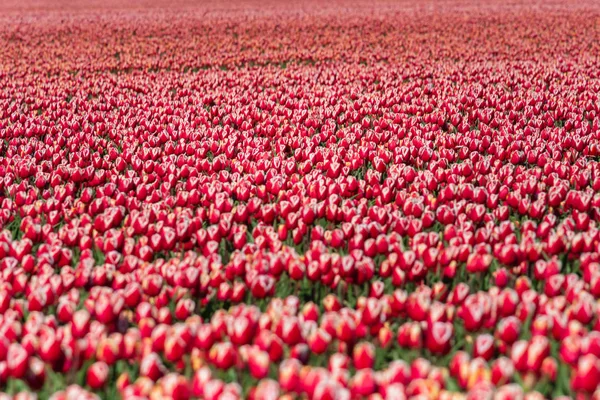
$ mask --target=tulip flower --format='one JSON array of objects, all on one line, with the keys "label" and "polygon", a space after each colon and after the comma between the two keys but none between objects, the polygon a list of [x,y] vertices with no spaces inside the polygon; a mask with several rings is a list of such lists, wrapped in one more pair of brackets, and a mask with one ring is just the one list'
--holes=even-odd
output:
[{"label": "tulip flower", "polygon": [[87,376],[86,380],[88,385],[93,389],[99,389],[103,387],[107,382],[109,372],[109,368],[107,364],[103,362],[96,362],[90,366],[87,372]]}]

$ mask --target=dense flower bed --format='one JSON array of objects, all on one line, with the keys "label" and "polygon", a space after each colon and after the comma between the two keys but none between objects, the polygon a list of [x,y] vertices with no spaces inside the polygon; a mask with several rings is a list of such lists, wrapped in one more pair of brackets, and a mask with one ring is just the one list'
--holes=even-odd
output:
[{"label": "dense flower bed", "polygon": [[0,389],[17,398],[189,399],[477,399],[600,398],[600,116],[600,7],[594,2],[551,3],[454,1],[429,3],[373,1],[290,4],[283,2],[218,2],[208,5],[164,1],[49,3],[9,0],[0,14]]}]

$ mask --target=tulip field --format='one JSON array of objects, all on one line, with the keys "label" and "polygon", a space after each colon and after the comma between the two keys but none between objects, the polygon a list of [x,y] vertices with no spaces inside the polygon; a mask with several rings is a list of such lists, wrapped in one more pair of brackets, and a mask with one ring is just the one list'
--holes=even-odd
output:
[{"label": "tulip field", "polygon": [[600,399],[600,1],[405,0],[249,1],[137,0],[3,0],[0,11],[0,399],[340,400],[467,399],[477,400]]}]

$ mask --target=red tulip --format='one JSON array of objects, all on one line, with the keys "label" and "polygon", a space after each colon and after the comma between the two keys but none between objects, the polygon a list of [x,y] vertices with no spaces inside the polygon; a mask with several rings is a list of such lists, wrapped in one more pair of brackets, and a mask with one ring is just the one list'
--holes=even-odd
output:
[{"label": "red tulip", "polygon": [[386,325],[384,325],[378,332],[378,337],[379,345],[383,348],[387,348],[391,345],[394,338],[393,333],[390,328]]},{"label": "red tulip", "polygon": [[27,371],[25,375],[25,379],[28,383],[29,387],[35,390],[39,390],[43,387],[46,377],[45,367],[44,363],[40,360],[34,357],[29,359],[29,363]]},{"label": "red tulip", "polygon": [[280,390],[279,385],[276,381],[269,379],[265,379],[260,381],[256,387],[255,391],[253,393],[253,399],[257,400],[259,399],[270,400],[274,400],[279,399]]},{"label": "red tulip", "polygon": [[353,396],[367,396],[373,393],[376,389],[376,383],[374,375],[372,370],[367,368],[358,370],[356,374],[352,378],[350,382],[350,390]]},{"label": "red tulip", "polygon": [[581,390],[590,393],[597,389],[597,383],[600,378],[600,361],[595,355],[586,355],[579,358],[572,382],[573,388],[576,390]]},{"label": "red tulip", "polygon": [[11,377],[19,379],[24,376],[28,366],[28,359],[29,357],[25,349],[17,343],[12,343],[8,349],[7,356],[7,363],[8,371]]},{"label": "red tulip", "polygon": [[205,366],[195,371],[192,381],[192,394],[199,397],[203,396],[204,394],[205,385],[212,379],[212,374],[210,368]]},{"label": "red tulip", "polygon": [[542,375],[546,377],[549,381],[553,382],[556,380],[558,371],[558,366],[557,362],[554,358],[550,357],[546,357],[542,363],[541,367]]},{"label": "red tulip", "polygon": [[500,386],[509,382],[514,374],[515,370],[514,366],[511,360],[505,357],[501,357],[492,362],[491,375],[491,380],[496,386]]},{"label": "red tulip", "polygon": [[372,368],[374,363],[375,351],[375,347],[370,343],[364,342],[360,342],[354,347],[353,352],[353,363],[356,369]]},{"label": "red tulip", "polygon": [[177,374],[171,373],[163,377],[159,382],[163,395],[167,396],[174,399],[179,399],[184,400],[189,399],[191,394],[189,385],[186,378],[182,376]]},{"label": "red tulip", "polygon": [[203,324],[198,327],[196,337],[194,342],[197,347],[203,350],[209,350],[215,342],[215,338],[213,334],[212,328],[210,324]]},{"label": "red tulip", "polygon": [[[423,344],[422,331],[421,326],[417,323],[409,323],[404,324],[399,328],[397,341],[399,345],[403,347],[407,347],[415,349],[421,348]],[[446,336],[442,336],[443,339]]]},{"label": "red tulip", "polygon": [[332,338],[325,330],[319,328],[314,331],[308,339],[308,343],[311,351],[316,354],[321,354],[325,352],[329,346],[331,342]]},{"label": "red tulip", "polygon": [[101,388],[105,386],[108,380],[109,368],[107,364],[103,362],[96,362],[90,366],[87,372],[86,378],[86,382],[92,389],[96,390]]},{"label": "red tulip", "polygon": [[241,316],[236,318],[235,322],[231,325],[231,331],[229,334],[231,341],[236,345],[241,345],[249,343],[251,340],[255,330],[254,325],[250,319],[243,316]]},{"label": "red tulip", "polygon": [[267,376],[270,364],[269,354],[266,352],[258,349],[251,352],[250,357],[248,360],[248,366],[250,373],[253,377],[257,379],[261,379]]},{"label": "red tulip", "polygon": [[427,349],[433,353],[446,354],[450,350],[452,337],[454,332],[452,324],[444,322],[435,322],[427,328],[425,341]]},{"label": "red tulip", "polygon": [[297,360],[292,358],[293,359],[287,359],[282,362],[279,367],[279,372],[278,379],[279,383],[284,390],[292,392],[297,390],[300,381],[300,377],[299,377],[301,365]]},{"label": "red tulip", "polygon": [[165,368],[161,361],[159,357],[156,353],[150,353],[143,357],[140,363],[140,376],[147,377],[156,382],[159,378],[165,374]]},{"label": "red tulip", "polygon": [[580,356],[580,338],[573,336],[568,336],[562,340],[561,345],[559,351],[560,356],[563,361],[570,364],[576,364]]},{"label": "red tulip", "polygon": [[493,356],[495,351],[494,346],[494,339],[491,335],[487,334],[483,334],[478,336],[477,335],[473,348],[473,358],[480,357],[486,360],[490,360]]},{"label": "red tulip", "polygon": [[222,342],[214,345],[210,350],[209,354],[209,358],[210,362],[214,364],[217,368],[226,370],[233,366],[236,361],[236,353],[234,348],[232,344],[228,342]]}]

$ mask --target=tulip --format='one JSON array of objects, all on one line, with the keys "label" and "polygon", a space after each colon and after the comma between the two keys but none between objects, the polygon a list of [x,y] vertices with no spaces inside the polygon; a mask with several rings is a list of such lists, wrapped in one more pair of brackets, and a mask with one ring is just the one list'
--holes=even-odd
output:
[{"label": "tulip", "polygon": [[[421,326],[417,323],[405,323],[399,328],[397,340],[399,345],[403,347],[416,348],[416,349],[421,348],[423,344],[422,331]],[[442,335],[443,340],[446,336]]]},{"label": "tulip", "polygon": [[527,361],[528,345],[529,345],[526,341],[522,340],[517,340],[513,345],[511,349],[510,359],[515,367],[518,371],[525,371],[527,368]]},{"label": "tulip", "polygon": [[28,364],[28,355],[25,349],[17,343],[14,343],[9,346],[6,359],[9,375],[14,378],[19,378],[23,377],[26,371]]},{"label": "tulip", "polygon": [[90,366],[87,372],[86,378],[86,382],[92,389],[96,390],[101,388],[105,386],[107,382],[109,372],[109,368],[107,364],[103,362],[96,362]]},{"label": "tulip", "polygon": [[515,316],[510,316],[499,321],[495,334],[495,336],[501,340],[506,343],[511,344],[515,342],[519,336],[520,331],[521,327],[521,323]]},{"label": "tulip", "polygon": [[353,396],[367,396],[373,393],[376,389],[376,384],[372,369],[365,368],[357,371],[357,372],[351,380],[350,385],[350,390]]},{"label": "tulip", "polygon": [[492,336],[488,334],[484,334],[477,336],[473,348],[473,357],[475,358],[480,357],[486,360],[490,360],[493,356],[495,351],[494,350],[494,340]]},{"label": "tulip", "polygon": [[165,374],[165,368],[161,361],[159,357],[156,353],[150,353],[141,359],[140,366],[140,374],[141,376],[150,378],[152,381],[156,381]]},{"label": "tulip", "polygon": [[267,376],[270,364],[270,360],[269,355],[267,352],[260,350],[254,350],[251,354],[248,360],[248,366],[250,373],[253,377],[257,379],[261,379]]},{"label": "tulip", "polygon": [[563,361],[570,364],[575,364],[580,357],[580,339],[575,336],[569,336],[562,340],[559,352],[560,356]]},{"label": "tulip", "polygon": [[235,364],[237,356],[234,348],[232,344],[228,342],[222,342],[220,343],[214,344],[210,350],[208,357],[211,363],[213,363],[216,367],[220,369],[227,370]]},{"label": "tulip", "polygon": [[167,375],[160,379],[159,383],[161,387],[162,391],[164,395],[174,399],[178,399],[185,400],[190,398],[190,389],[187,381],[185,377],[172,373]]},{"label": "tulip", "polygon": [[231,341],[238,346],[249,343],[254,333],[254,327],[252,322],[247,318],[242,316],[237,318],[235,322],[232,326],[232,330],[229,334]]},{"label": "tulip", "polygon": [[205,385],[212,379],[212,373],[209,367],[203,367],[195,371],[192,381],[191,386],[192,390],[192,394],[199,397],[203,396],[204,392]]},{"label": "tulip", "polygon": [[452,324],[443,322],[435,322],[427,329],[425,342],[427,349],[433,353],[445,354],[450,350],[452,335],[453,337],[453,328]]},{"label": "tulip", "polygon": [[495,386],[500,386],[505,384],[510,381],[515,372],[514,366],[511,360],[505,357],[500,357],[493,362],[491,370],[491,379]]},{"label": "tulip", "polygon": [[278,380],[281,387],[283,389],[290,392],[296,391],[300,382],[300,371],[301,365],[296,359],[290,358],[292,359],[287,359],[282,362],[279,367],[279,371]]},{"label": "tulip", "polygon": [[572,382],[573,388],[576,390],[582,390],[590,393],[596,390],[598,379],[600,379],[600,362],[598,358],[593,355],[586,355],[579,358]]},{"label": "tulip", "polygon": [[44,367],[44,363],[40,360],[34,357],[29,359],[29,363],[27,371],[25,375],[25,379],[30,387],[35,390],[41,389],[44,384],[46,377],[46,373]]},{"label": "tulip", "polygon": [[546,377],[550,382],[554,382],[556,380],[558,371],[558,366],[557,362],[554,358],[550,357],[546,357],[542,363],[541,367],[542,375]]},{"label": "tulip", "polygon": [[393,338],[393,334],[390,328],[389,327],[384,325],[378,332],[378,337],[379,345],[383,348],[387,348],[392,345]]},{"label": "tulip", "polygon": [[204,398],[212,400],[218,399],[224,391],[225,385],[223,382],[217,379],[207,381],[203,390]]},{"label": "tulip", "polygon": [[276,381],[270,380],[261,380],[258,384],[253,394],[253,399],[275,400],[280,398],[279,396],[280,390],[279,385]]},{"label": "tulip", "polygon": [[375,351],[375,347],[370,343],[365,342],[361,342],[354,346],[353,353],[353,363],[356,369],[372,368],[374,363]]},{"label": "tulip", "polygon": [[332,340],[331,335],[324,330],[320,328],[316,329],[308,339],[308,343],[311,351],[316,354],[320,354],[324,353],[327,349]]}]

